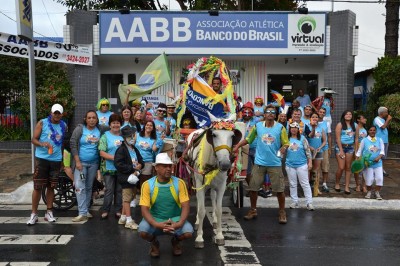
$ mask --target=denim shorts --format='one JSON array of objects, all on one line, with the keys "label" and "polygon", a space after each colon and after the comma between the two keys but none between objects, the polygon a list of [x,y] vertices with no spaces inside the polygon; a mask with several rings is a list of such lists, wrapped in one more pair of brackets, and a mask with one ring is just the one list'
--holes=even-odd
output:
[{"label": "denim shorts", "polygon": [[[342,146],[343,150],[343,151],[345,154],[348,153],[354,153],[354,145],[350,145],[346,146]],[[336,146],[335,144],[335,153],[338,154],[340,153],[340,151],[337,144]]]},{"label": "denim shorts", "polygon": [[[151,235],[157,236],[165,234],[170,234],[168,233],[164,233],[163,231],[152,226],[143,218],[139,225],[138,232],[145,232]],[[175,231],[174,235],[178,236],[182,235],[186,233],[192,233],[194,232],[193,227],[188,221],[185,221],[184,225],[180,228],[176,230]]]}]

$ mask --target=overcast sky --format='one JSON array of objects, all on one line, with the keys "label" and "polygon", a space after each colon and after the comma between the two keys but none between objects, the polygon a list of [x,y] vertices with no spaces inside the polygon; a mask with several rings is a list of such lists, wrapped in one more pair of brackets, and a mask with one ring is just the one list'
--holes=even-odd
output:
[{"label": "overcast sky", "polygon": [[[385,8],[384,4],[374,3],[334,3],[334,11],[344,10],[348,9],[356,13],[356,23],[359,27],[359,49],[356,58],[355,71],[358,72],[376,66],[378,58],[383,56],[384,50],[385,20]],[[33,21],[35,36],[62,37],[62,29],[66,22],[65,18],[66,8],[52,0],[32,0],[33,10]],[[0,32],[16,34],[17,30],[15,20],[16,16],[15,11],[15,0],[0,0]],[[332,3],[319,1],[312,3],[308,2],[309,11],[332,11]],[[179,6],[175,2],[175,0],[164,0],[163,2],[167,4],[171,3],[171,10],[178,10]]]}]

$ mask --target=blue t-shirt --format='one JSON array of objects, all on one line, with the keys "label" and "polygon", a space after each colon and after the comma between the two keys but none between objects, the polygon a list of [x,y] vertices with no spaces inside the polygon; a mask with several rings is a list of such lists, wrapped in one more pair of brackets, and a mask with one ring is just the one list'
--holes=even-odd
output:
[{"label": "blue t-shirt", "polygon": [[319,122],[318,122],[322,129],[324,130],[325,134],[326,143],[322,149],[320,150],[323,152],[327,150],[328,150],[329,146],[328,139],[328,126],[327,121],[321,121]]},{"label": "blue t-shirt", "polygon": [[172,136],[175,130],[176,126],[176,120],[172,117],[167,117],[166,120],[170,122],[170,136],[166,136],[169,138]]},{"label": "blue t-shirt", "polygon": [[281,157],[276,156],[277,152],[281,147],[281,133],[283,125],[279,123],[275,123],[273,127],[269,128],[265,126],[265,122],[263,121],[256,124],[257,136],[257,145],[255,159],[255,164],[265,166],[281,166]]},{"label": "blue t-shirt", "polygon": [[104,126],[109,126],[109,117],[111,116],[112,112],[110,111],[108,111],[104,113],[100,111],[96,111],[96,112],[98,116],[99,121],[99,125]]},{"label": "blue t-shirt", "polygon": [[[250,132],[253,127],[255,126],[258,121],[257,121],[253,118],[249,120],[250,121],[245,122],[246,127],[245,130],[245,134],[244,138],[246,138]],[[250,145],[249,143],[249,148],[251,149],[255,149],[257,145],[257,141],[253,141]]]},{"label": "blue t-shirt", "polygon": [[328,98],[324,98],[324,99],[323,103],[321,107],[325,108],[326,112],[325,116],[327,117],[331,117],[331,100]]},{"label": "blue t-shirt", "polygon": [[289,167],[293,168],[297,168],[307,164],[307,158],[304,145],[305,137],[301,135],[301,139],[299,140],[296,138],[289,138],[289,142],[290,142],[289,146],[287,150],[286,159],[286,165]]},{"label": "blue t-shirt", "polygon": [[[315,133],[314,137],[311,138],[307,136],[307,139],[311,147],[312,147],[315,149],[319,148],[321,146],[322,142],[322,134],[325,134],[321,125],[319,123],[318,125],[315,129]],[[310,131],[312,131],[311,125],[310,127],[309,125]]]},{"label": "blue t-shirt", "polygon": [[137,167],[138,163],[138,159],[136,153],[133,149],[129,148],[128,149],[131,159],[133,168],[135,169]]},{"label": "blue t-shirt", "polygon": [[361,143],[362,140],[368,136],[367,130],[363,127],[364,128],[360,128],[359,130],[358,139],[358,143]]},{"label": "blue t-shirt", "polygon": [[[381,151],[381,147],[380,143],[381,139],[378,137],[376,137],[374,142],[368,138],[363,138],[364,146],[362,153],[363,157],[369,154],[371,154],[371,156],[369,159],[369,161],[373,161],[375,158],[379,156]],[[371,168],[375,168],[382,167],[382,161],[381,159],[376,163],[372,163],[369,167]]]},{"label": "blue t-shirt", "polygon": [[98,162],[99,158],[99,153],[98,146],[100,138],[100,130],[96,127],[92,130],[90,130],[85,126],[84,125],[82,135],[80,139],[79,146],[79,157],[82,162],[90,163],[94,162]]},{"label": "blue t-shirt", "polygon": [[373,124],[374,125],[375,125],[377,129],[376,134],[376,136],[382,139],[383,141],[383,143],[388,143],[388,129],[386,128],[383,129],[379,126],[381,126],[385,123],[385,119],[382,118],[378,116],[374,119]]},{"label": "blue t-shirt", "polygon": [[161,121],[157,119],[154,119],[154,121],[156,129],[157,138],[160,139],[162,134],[162,132],[166,131],[166,126],[165,121]]},{"label": "blue t-shirt", "polygon": [[[39,138],[39,142],[47,142],[51,144],[53,148],[53,153],[51,154],[48,153],[48,148],[39,146],[35,148],[35,157],[43,159],[50,161],[58,162],[62,161],[62,151],[61,153],[62,144],[58,145],[55,144],[51,138],[52,132],[47,118],[41,120],[42,124],[42,130]],[[63,138],[61,126],[60,124],[56,124],[50,123],[53,128],[55,132],[55,140],[59,141]],[[64,123],[61,120],[60,123]]]},{"label": "blue t-shirt", "polygon": [[352,128],[353,127],[348,127],[350,128],[344,129],[342,127],[340,139],[342,144],[354,144],[354,137],[355,133]]},{"label": "blue t-shirt", "polygon": [[[103,134],[105,134],[107,141],[107,151],[106,151],[108,154],[115,155],[115,153],[118,147],[122,144],[123,138],[120,136],[113,135],[110,131],[107,131]],[[114,161],[112,160],[106,160],[106,170],[112,171],[116,171],[116,169],[114,165]]]},{"label": "blue t-shirt", "polygon": [[154,160],[153,152],[152,148],[154,143],[156,140],[152,139],[149,137],[143,137],[138,134],[137,135],[135,146],[139,151],[142,157],[144,162],[153,162]]}]

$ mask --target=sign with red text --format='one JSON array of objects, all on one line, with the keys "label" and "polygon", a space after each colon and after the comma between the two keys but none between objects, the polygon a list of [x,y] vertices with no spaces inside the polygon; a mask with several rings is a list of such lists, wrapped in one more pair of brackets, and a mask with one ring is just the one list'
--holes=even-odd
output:
[{"label": "sign with red text", "polygon": [[[93,57],[91,44],[65,44],[56,42],[52,42],[34,39],[34,55],[35,59],[62,63],[91,66]],[[27,58],[29,57],[28,50],[28,41],[25,40],[17,36],[4,33],[0,33],[0,54],[4,55]]]}]

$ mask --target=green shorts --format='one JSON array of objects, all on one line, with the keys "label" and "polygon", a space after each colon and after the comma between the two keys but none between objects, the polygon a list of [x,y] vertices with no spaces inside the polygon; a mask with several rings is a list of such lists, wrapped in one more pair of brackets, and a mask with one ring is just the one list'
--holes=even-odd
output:
[{"label": "green shorts", "polygon": [[263,166],[255,164],[252,169],[252,175],[248,189],[251,191],[258,191],[261,186],[263,185],[264,181],[265,174],[269,174],[269,178],[270,176],[272,190],[275,192],[284,192],[285,186],[284,181],[284,177],[282,171],[282,167],[280,166]]}]

